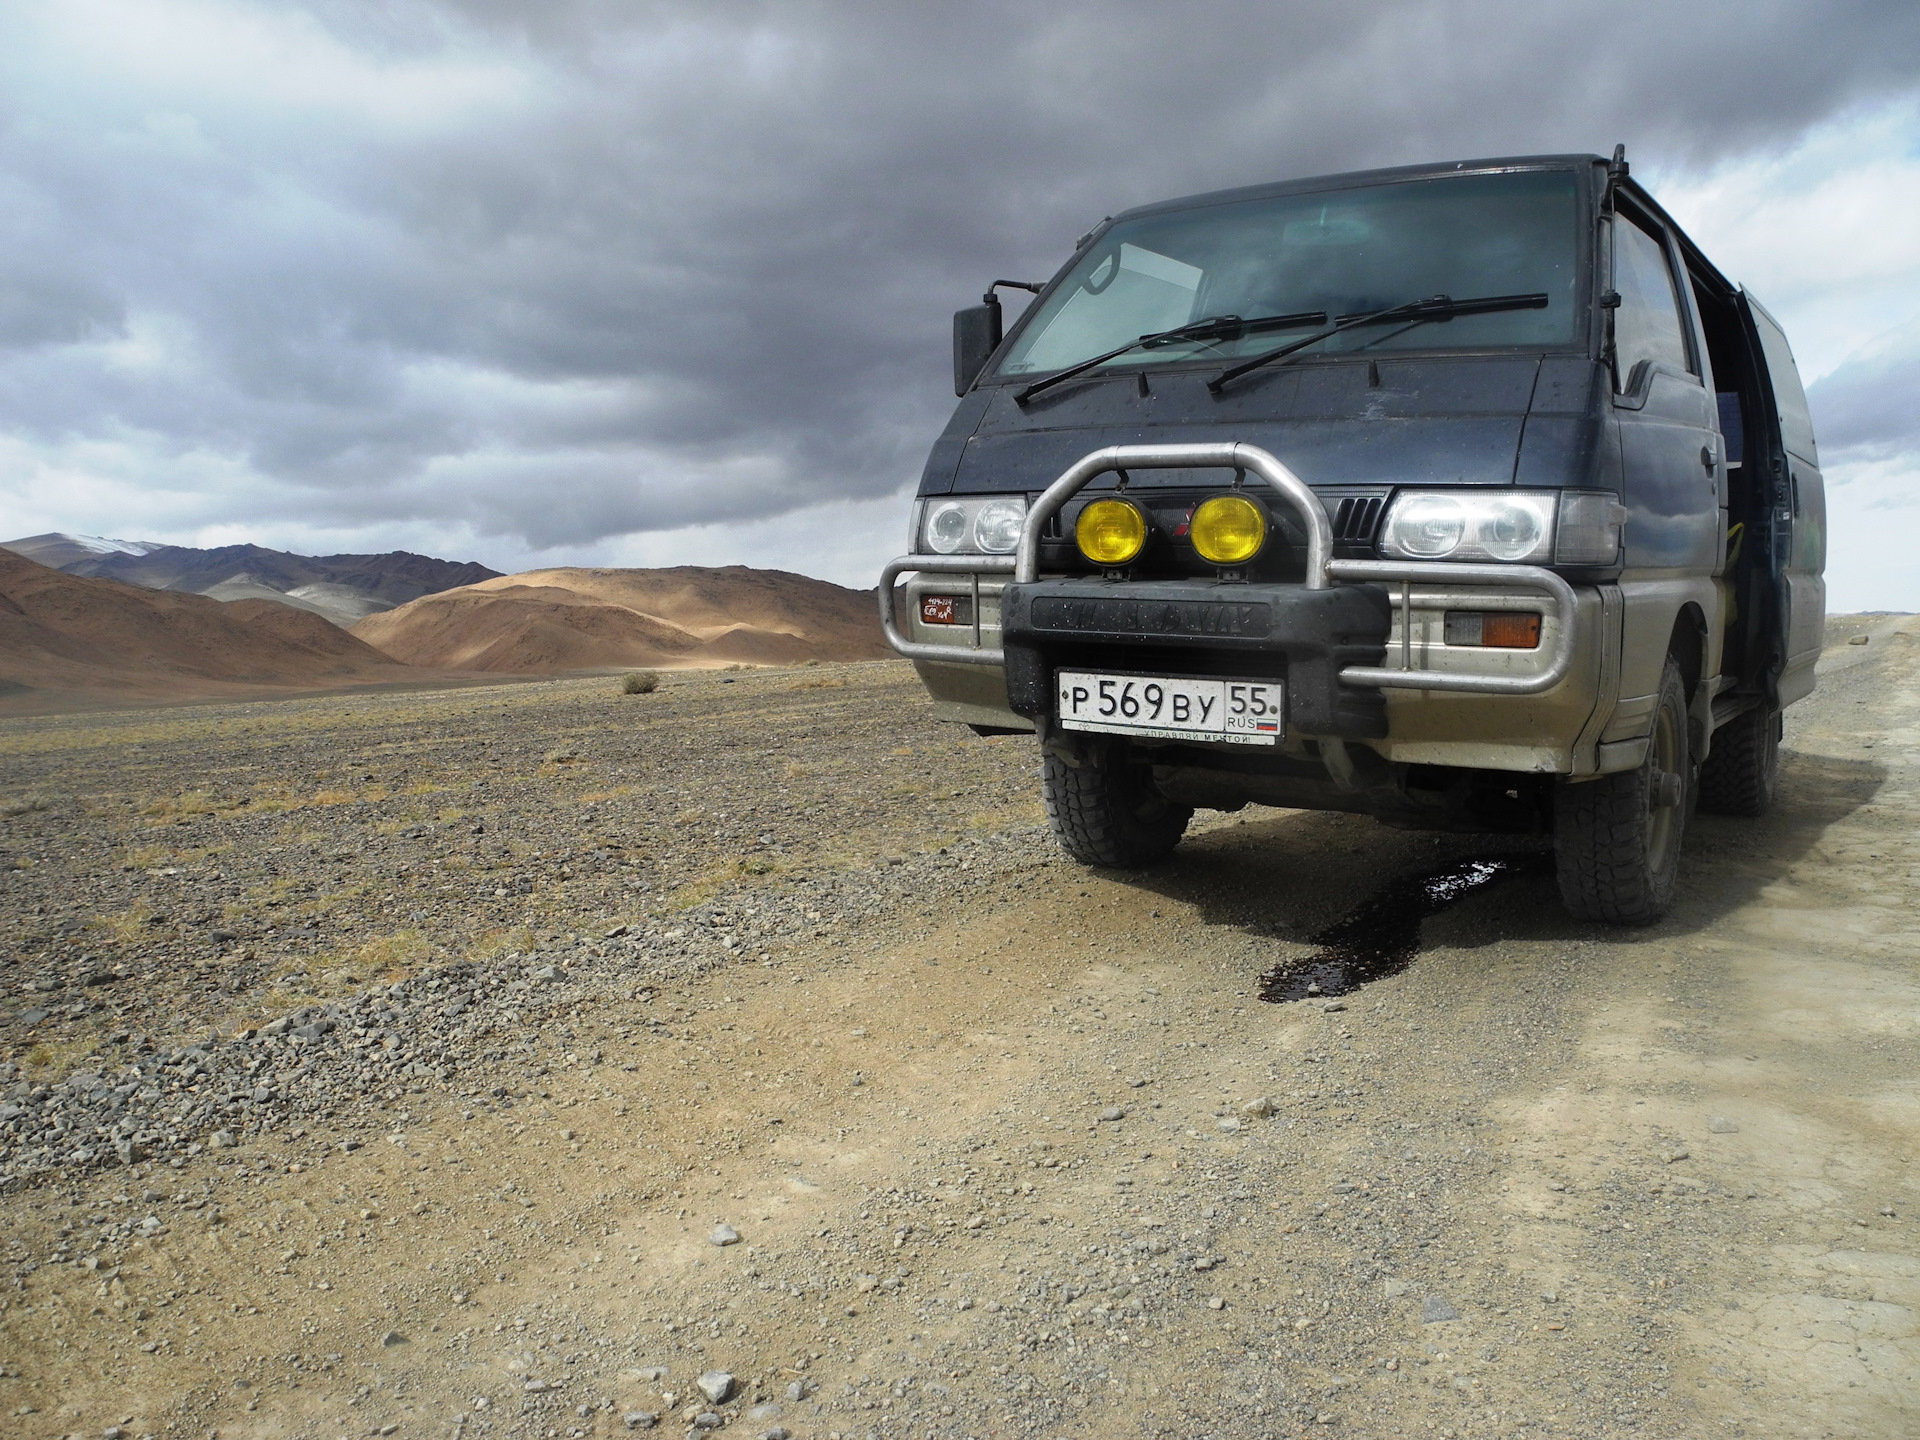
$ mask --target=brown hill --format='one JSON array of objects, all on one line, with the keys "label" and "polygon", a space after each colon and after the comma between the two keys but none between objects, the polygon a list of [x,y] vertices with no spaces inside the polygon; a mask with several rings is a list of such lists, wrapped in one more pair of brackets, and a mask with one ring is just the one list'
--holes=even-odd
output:
[{"label": "brown hill", "polygon": [[0,707],[13,712],[69,708],[75,705],[244,696],[405,679],[415,672],[315,614],[263,600],[224,602],[194,594],[143,589],[118,581],[70,575],[0,549]]},{"label": "brown hill", "polygon": [[888,657],[871,595],[800,575],[735,566],[722,568],[612,569],[567,568],[525,572],[431,595],[356,623],[352,633],[409,664],[503,673],[546,673],[634,665],[687,668],[735,662],[790,664],[812,659],[840,661]]}]

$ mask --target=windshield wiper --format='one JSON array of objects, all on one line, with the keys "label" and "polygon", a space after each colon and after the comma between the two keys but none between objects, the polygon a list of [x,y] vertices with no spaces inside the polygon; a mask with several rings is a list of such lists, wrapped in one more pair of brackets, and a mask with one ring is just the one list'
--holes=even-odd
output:
[{"label": "windshield wiper", "polygon": [[1226,370],[1206,382],[1208,391],[1217,395],[1228,382],[1261,367],[1285,359],[1321,341],[1358,326],[1404,320],[1412,324],[1446,320],[1463,315],[1546,307],[1551,297],[1537,292],[1456,300],[1443,294],[1369,312],[1341,316],[1328,328],[1255,357]]},{"label": "windshield wiper", "polygon": [[1024,405],[1034,395],[1086,372],[1135,349],[1148,349],[1190,340],[1234,340],[1247,334],[1322,324],[1329,319],[1325,311],[1316,311],[1246,320],[1234,315],[1212,317],[1167,330],[1141,336],[1117,348],[1074,365],[1028,385],[1013,397],[1016,403]]}]

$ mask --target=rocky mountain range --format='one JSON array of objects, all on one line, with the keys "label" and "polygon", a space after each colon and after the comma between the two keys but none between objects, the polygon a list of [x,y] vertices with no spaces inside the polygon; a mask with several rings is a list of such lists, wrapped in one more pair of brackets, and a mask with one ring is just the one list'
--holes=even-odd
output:
[{"label": "rocky mountain range", "polygon": [[264,600],[317,614],[342,627],[425,596],[499,577],[499,573],[477,563],[448,561],[402,551],[373,555],[304,556],[248,544],[206,549],[54,532],[5,542],[0,547],[70,575],[117,580],[144,588],[198,594],[225,601]]}]

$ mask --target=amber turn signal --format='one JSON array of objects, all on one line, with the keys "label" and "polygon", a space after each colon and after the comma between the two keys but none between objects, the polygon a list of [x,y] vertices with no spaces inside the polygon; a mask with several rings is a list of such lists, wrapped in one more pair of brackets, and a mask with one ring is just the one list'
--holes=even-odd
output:
[{"label": "amber turn signal", "polygon": [[1125,565],[1135,558],[1144,546],[1148,533],[1146,519],[1138,507],[1126,500],[1104,498],[1093,501],[1083,509],[1076,523],[1075,536],[1079,549],[1088,560],[1103,566]]},{"label": "amber turn signal", "polygon": [[1537,649],[1540,643],[1541,615],[1535,612],[1486,612],[1448,611],[1444,617],[1444,642],[1451,646],[1474,646],[1515,649]]},{"label": "amber turn signal", "polygon": [[1189,534],[1197,552],[1206,560],[1219,565],[1241,565],[1255,557],[1263,547],[1267,532],[1266,516],[1260,506],[1243,495],[1229,494],[1209,498],[1195,510],[1189,523]]}]

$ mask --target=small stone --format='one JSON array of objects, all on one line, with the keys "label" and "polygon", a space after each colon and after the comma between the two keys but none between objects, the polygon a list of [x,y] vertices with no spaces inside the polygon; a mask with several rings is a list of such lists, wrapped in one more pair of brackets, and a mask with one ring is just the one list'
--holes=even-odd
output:
[{"label": "small stone", "polygon": [[721,1371],[709,1371],[701,1374],[696,1381],[698,1387],[711,1404],[720,1404],[725,1402],[733,1392],[735,1381],[732,1373]]},{"label": "small stone", "polygon": [[645,1411],[630,1411],[623,1416],[625,1427],[631,1430],[638,1429],[652,1429],[658,1422],[658,1416],[655,1412]]},{"label": "small stone", "polygon": [[1213,1296],[1208,1299],[1206,1303],[1209,1309],[1216,1311],[1220,1311],[1226,1309],[1226,1302],[1223,1297]]},{"label": "small stone", "polygon": [[1220,1131],[1230,1133],[1239,1131],[1242,1127],[1242,1123],[1238,1118],[1228,1117],[1219,1119],[1216,1125]]},{"label": "small stone", "polygon": [[782,1408],[778,1403],[765,1403],[754,1406],[748,1411],[747,1418],[753,1421],[766,1421],[779,1419],[783,1413]]},{"label": "small stone", "polygon": [[1557,1304],[1559,1300],[1558,1291],[1548,1290],[1542,1292],[1540,1297],[1542,1301],[1548,1304]]},{"label": "small stone", "polygon": [[789,1403],[798,1403],[804,1400],[807,1393],[804,1381],[796,1380],[788,1384],[785,1389],[785,1397]]},{"label": "small stone", "polygon": [[1386,1299],[1396,1299],[1409,1293],[1412,1287],[1405,1280],[1389,1277],[1383,1283],[1383,1291]]},{"label": "small stone", "polygon": [[719,1413],[712,1411],[703,1411],[693,1416],[692,1425],[697,1430],[716,1430],[724,1424],[724,1419]]},{"label": "small stone", "polygon": [[721,1247],[731,1246],[740,1242],[741,1236],[734,1228],[722,1222],[716,1225],[710,1233],[709,1240],[713,1245]]},{"label": "small stone", "polygon": [[1421,1312],[1422,1323],[1435,1323],[1460,1319],[1459,1312],[1443,1297],[1436,1295],[1429,1295],[1423,1302]]},{"label": "small stone", "polygon": [[1311,996],[1317,996],[1323,993],[1321,988],[1317,982],[1310,981],[1305,992]]},{"label": "small stone", "polygon": [[1239,1112],[1242,1117],[1253,1119],[1267,1119],[1275,1113],[1275,1105],[1270,1097],[1260,1096],[1244,1102],[1239,1106]]},{"label": "small stone", "polygon": [[1684,1148],[1679,1148],[1663,1153],[1664,1162],[1670,1164],[1689,1159],[1691,1154]]},{"label": "small stone", "polygon": [[1740,1128],[1738,1123],[1729,1118],[1722,1116],[1715,1116],[1710,1119],[1708,1128],[1711,1133],[1718,1134],[1729,1134],[1738,1133]]},{"label": "small stone", "polygon": [[237,1146],[238,1140],[231,1131],[223,1129],[215,1132],[211,1138],[210,1142],[213,1148],[232,1148]]},{"label": "small stone", "polygon": [[381,1345],[385,1348],[391,1348],[409,1343],[407,1338],[395,1330],[388,1330],[381,1338]]},{"label": "small stone", "polygon": [[1870,636],[1864,635],[1859,635],[1848,638],[1847,644],[1851,646],[1864,646],[1870,643]]},{"label": "small stone", "polygon": [[361,1142],[351,1139],[345,1139],[340,1144],[340,1148],[343,1152],[350,1153],[362,1148]]},{"label": "small stone", "polygon": [[761,1440],[790,1440],[790,1432],[785,1426],[775,1426],[762,1433]]},{"label": "small stone", "polygon": [[1120,1106],[1107,1106],[1100,1111],[1098,1119],[1103,1122],[1118,1122],[1124,1118],[1126,1113]]}]

